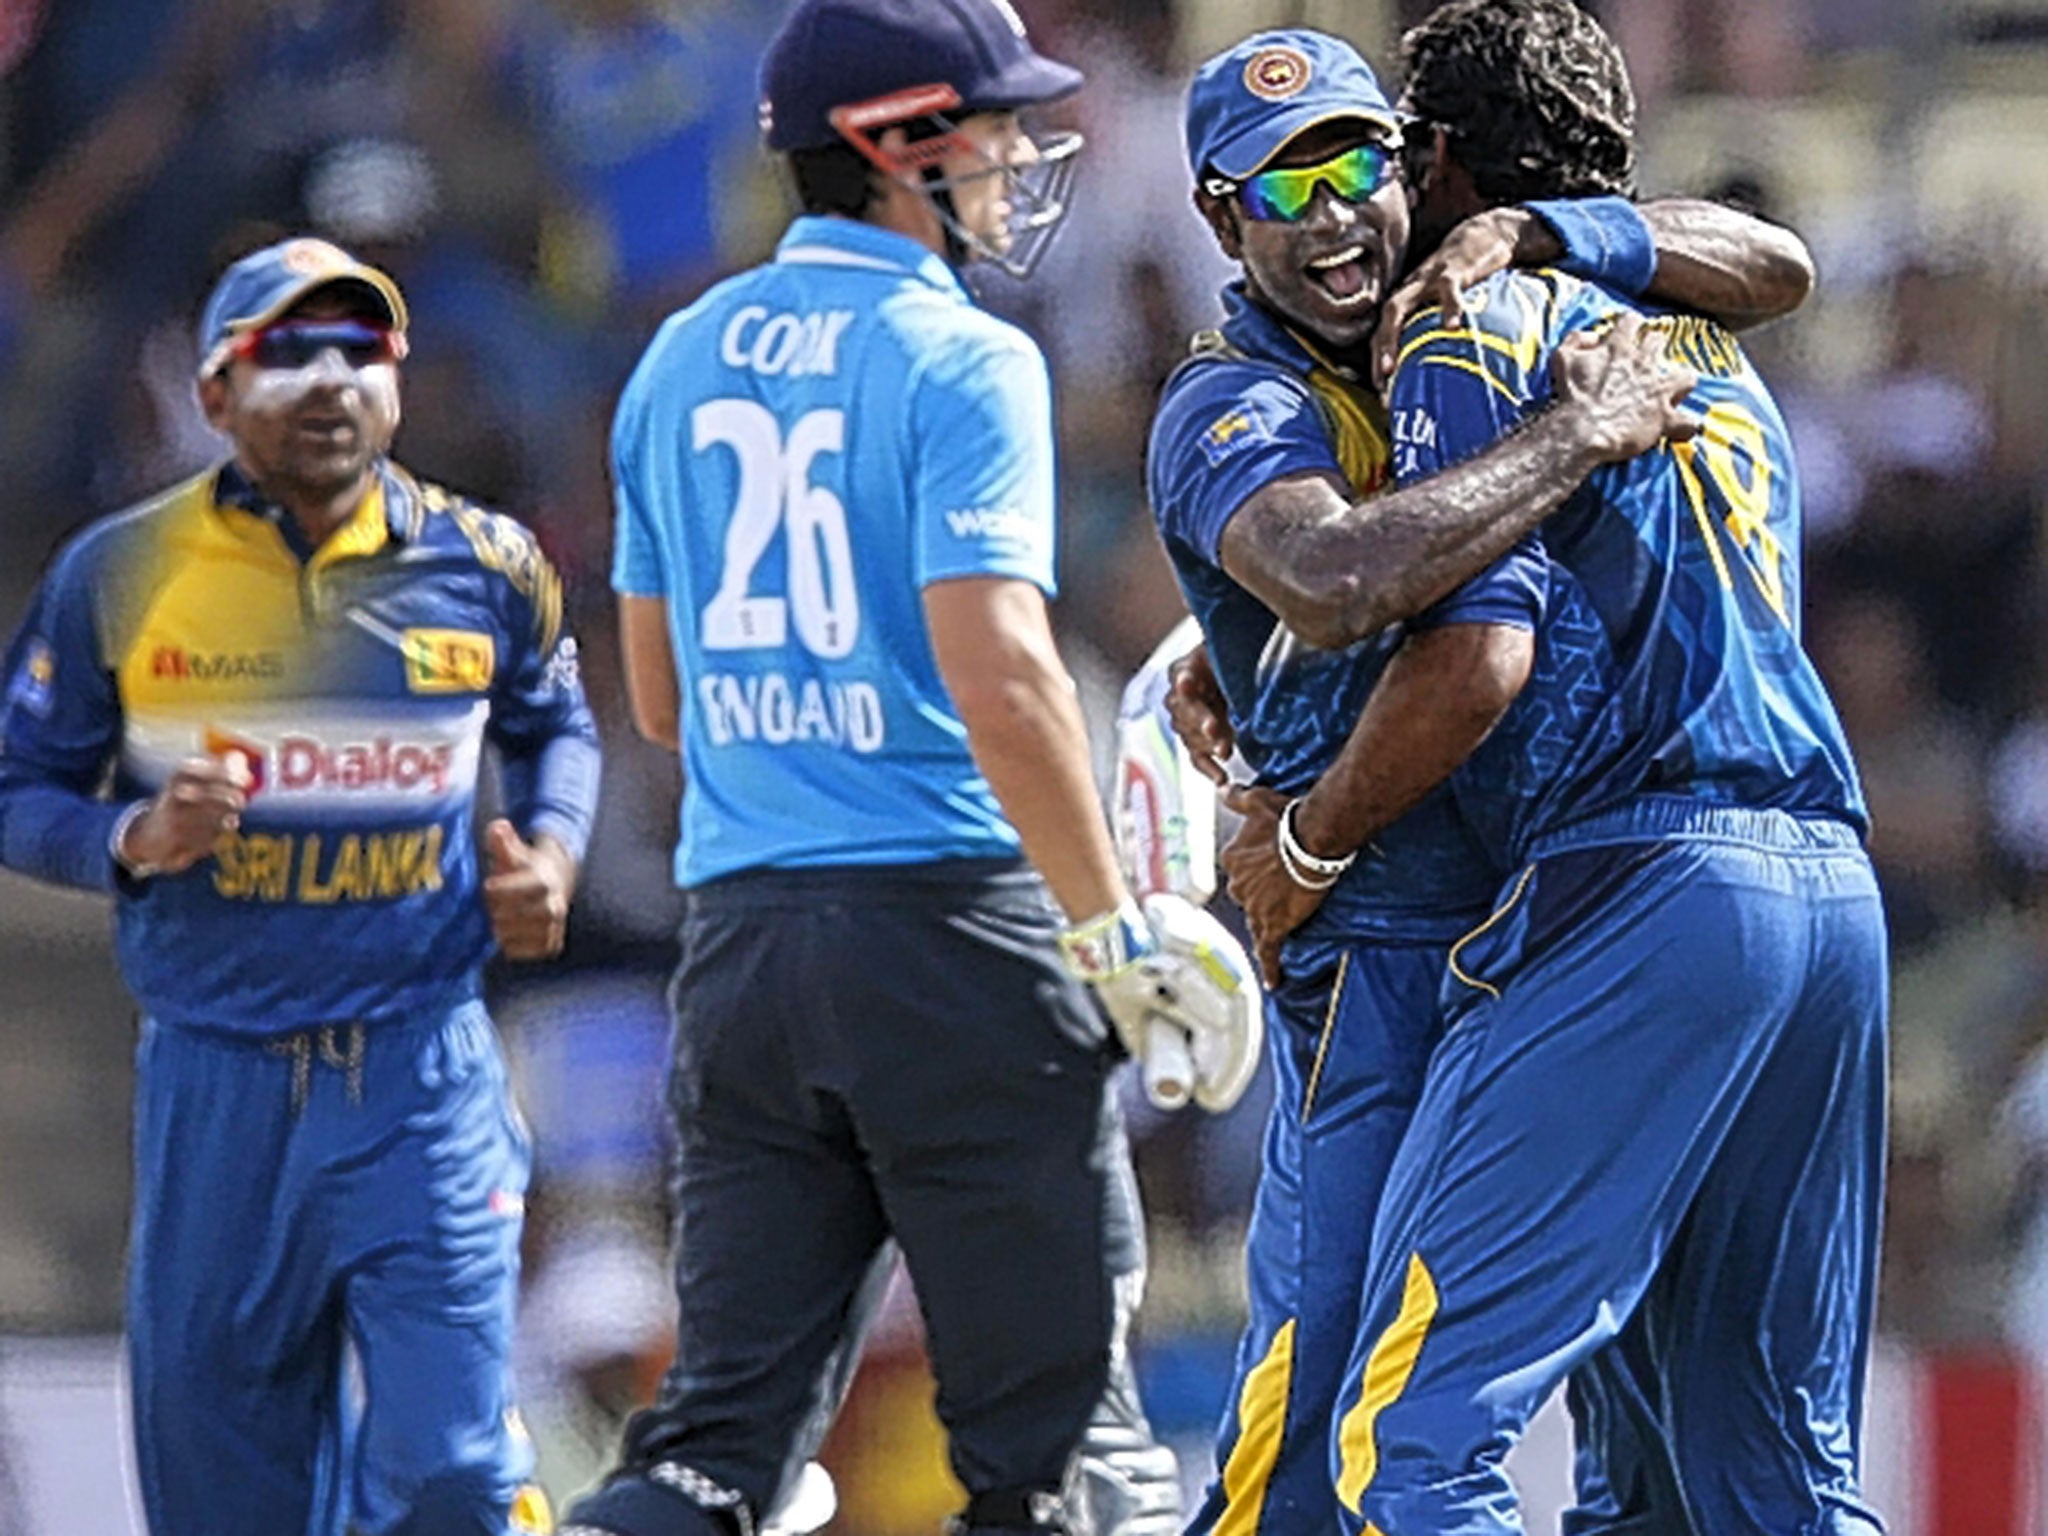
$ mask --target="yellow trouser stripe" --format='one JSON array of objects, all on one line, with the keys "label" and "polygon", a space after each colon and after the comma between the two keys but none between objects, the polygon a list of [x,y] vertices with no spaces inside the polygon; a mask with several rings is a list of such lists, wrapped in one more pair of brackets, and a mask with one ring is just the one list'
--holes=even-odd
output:
[{"label": "yellow trouser stripe", "polygon": [[1221,1475],[1226,1505],[1214,1529],[1214,1536],[1250,1536],[1258,1527],[1269,1482],[1281,1449],[1291,1379],[1296,1320],[1290,1318],[1280,1327],[1261,1361],[1247,1374],[1238,1405],[1238,1433]]},{"label": "yellow trouser stripe", "polygon": [[1425,1338],[1439,1307],[1436,1285],[1419,1252],[1411,1256],[1398,1315],[1375,1344],[1364,1369],[1359,1399],[1343,1418],[1338,1429],[1341,1466],[1336,1492],[1346,1509],[1358,1514],[1363,1494],[1376,1474],[1378,1453],[1374,1433],[1378,1415],[1404,1392]]}]

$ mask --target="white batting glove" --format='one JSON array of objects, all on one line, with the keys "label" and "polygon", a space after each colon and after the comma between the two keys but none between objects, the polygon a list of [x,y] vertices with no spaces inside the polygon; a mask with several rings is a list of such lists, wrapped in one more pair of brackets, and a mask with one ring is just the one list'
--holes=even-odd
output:
[{"label": "white batting glove", "polygon": [[1263,1040],[1262,999],[1256,976],[1242,947],[1219,922],[1181,897],[1161,893],[1075,926],[1061,935],[1060,946],[1069,971],[1092,987],[1130,1054],[1138,1061],[1147,1096],[1162,1109],[1178,1109],[1190,1099],[1211,1113],[1227,1110],[1239,1100],[1256,1072]]}]

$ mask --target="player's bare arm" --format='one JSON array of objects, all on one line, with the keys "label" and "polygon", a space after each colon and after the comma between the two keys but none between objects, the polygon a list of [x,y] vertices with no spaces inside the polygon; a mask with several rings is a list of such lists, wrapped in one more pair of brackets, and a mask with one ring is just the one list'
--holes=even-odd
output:
[{"label": "player's bare arm", "polygon": [[1748,328],[1792,313],[1810,296],[1816,277],[1812,256],[1802,239],[1788,228],[1707,200],[1671,199],[1645,204],[1639,210],[1650,226],[1657,251],[1657,266],[1646,296],[1664,304],[1708,315],[1734,330]]},{"label": "player's bare arm", "polygon": [[1409,487],[1361,501],[1350,500],[1340,479],[1319,473],[1276,479],[1249,498],[1225,526],[1220,544],[1223,568],[1304,640],[1320,647],[1339,648],[1415,615],[1488,566],[1566,499],[1594,469],[1694,435],[1698,424],[1681,403],[1697,382],[1695,375],[1665,358],[1663,339],[1626,314],[1604,335],[1567,338],[1552,360],[1557,402],[1487,451]]},{"label": "player's bare arm", "polygon": [[923,598],[935,660],[965,727],[974,759],[1062,909],[1074,923],[1116,910],[1129,900],[1098,799],[1085,730],[1074,685],[1055,647],[1043,595],[1031,582],[1010,578],[976,577],[932,583]]},{"label": "player's bare arm", "polygon": [[[1238,987],[1210,998],[1203,977],[1212,966],[1249,977],[1247,960],[1213,920],[1177,897],[1153,894],[1140,913],[1120,872],[1098,796],[1077,692],[1054,643],[1043,593],[1028,580],[1002,577],[966,577],[932,582],[922,592],[932,650],[978,767],[1071,926],[1061,944],[1070,968],[1092,986],[1131,1054],[1142,1062],[1147,1092],[1165,1108],[1192,1097],[1209,1109],[1226,1109],[1243,1091],[1255,1066],[1260,1036],[1256,999]],[[1127,953],[1135,941],[1149,946],[1142,956]]]},{"label": "player's bare arm", "polygon": [[649,742],[670,752],[680,752],[680,698],[678,676],[669,632],[667,600],[659,597],[620,595],[618,602],[625,678],[632,717],[638,733]]},{"label": "player's bare arm", "polygon": [[[1248,917],[1261,967],[1269,983],[1278,984],[1283,939],[1314,913],[1335,879],[1316,872],[1347,864],[1376,835],[1417,804],[1475,751],[1523,689],[1534,663],[1534,633],[1514,625],[1458,623],[1423,631],[1407,639],[1384,671],[1339,755],[1310,792],[1295,801],[1263,786],[1238,786],[1225,793],[1226,803],[1245,818],[1222,858],[1232,892]],[[1308,856],[1291,868],[1279,832],[1282,815],[1288,815],[1288,846]]]},{"label": "player's bare arm", "polygon": [[[1659,303],[1709,316],[1732,329],[1746,329],[1793,312],[1809,297],[1816,277],[1810,251],[1794,231],[1720,204],[1694,199],[1662,199],[1638,207],[1653,236],[1657,263],[1645,295]],[[1373,343],[1373,376],[1385,388],[1398,361],[1401,337],[1410,320],[1431,307],[1461,314],[1464,293],[1501,270],[1549,265],[1564,257],[1565,243],[1545,220],[1522,206],[1501,206],[1472,215],[1455,226],[1434,251],[1417,265],[1384,303]]]}]

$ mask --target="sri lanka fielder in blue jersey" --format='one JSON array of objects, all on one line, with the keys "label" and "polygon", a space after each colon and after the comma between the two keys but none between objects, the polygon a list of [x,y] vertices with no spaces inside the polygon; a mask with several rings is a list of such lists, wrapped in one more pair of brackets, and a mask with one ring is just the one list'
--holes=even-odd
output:
[{"label": "sri lanka fielder in blue jersey", "polygon": [[[1490,917],[1451,948],[1445,1030],[1376,1223],[1361,1335],[1340,1405],[1332,1470],[1348,1527],[1387,1534],[1517,1530],[1501,1457],[1564,1374],[1619,1338],[1648,1369],[1645,1398],[1671,1457],[1682,1502],[1647,1529],[1875,1532],[1859,1487],[1861,1389],[1868,1348],[1882,1154],[1885,939],[1854,771],[1831,706],[1800,647],[1797,474],[1771,396],[1727,330],[1696,318],[1655,314],[1563,273],[1503,274],[1406,328],[1392,394],[1396,476],[1405,484],[1458,464],[1550,402],[1554,357],[1568,379],[1588,356],[1570,336],[1604,326],[1663,350],[1692,371],[1700,436],[1595,474],[1515,555],[1539,571],[1535,664],[1520,698],[1451,781],[1465,823],[1514,871]],[[1566,166],[1595,189],[1628,175],[1626,78],[1611,42],[1571,6],[1546,0],[1448,5],[1408,38],[1408,105],[1422,134],[1418,238],[1525,188],[1530,167]],[[1282,824],[1312,858],[1343,861],[1387,814],[1368,760],[1401,749],[1401,721],[1370,703],[1339,760],[1306,797],[1240,796],[1253,816],[1234,864],[1270,937],[1314,901],[1286,881]],[[1449,571],[1367,537],[1349,551],[1369,581],[1438,580]],[[1496,526],[1494,554],[1541,513]]]},{"label": "sri lanka fielder in blue jersey", "polygon": [[1176,1470],[1139,1411],[1124,1336],[1142,1275],[1141,1231],[1122,1131],[1107,1089],[1117,1035],[1142,1056],[1163,1027],[1193,1059],[1192,1097],[1220,1109],[1240,1093],[1257,1058],[1257,990],[1245,955],[1213,919],[1170,897],[1135,906],[1117,872],[1070,680],[1050,641],[1054,519],[1051,397],[1043,356],[1022,332],[976,307],[959,269],[976,258],[1023,271],[1057,219],[1074,143],[1033,139],[1017,112],[1072,92],[1081,76],[1035,52],[1008,0],[799,0],[770,45],[762,73],[767,145],[787,159],[803,207],[770,262],[721,284],[663,326],[623,394],[613,432],[619,589],[630,695],[642,733],[682,752],[686,779],[675,877],[688,894],[674,1001],[678,1355],[654,1405],[629,1424],[621,1471],[571,1510],[569,1530],[641,1536],[744,1536],[817,1440],[859,1329],[864,1285],[892,1238],[906,1258],[923,1309],[953,1467],[969,1497],[960,1529],[1164,1535],[1178,1526]]},{"label": "sri lanka fielder in blue jersey", "polygon": [[[235,449],[230,461],[85,531],[56,559],[11,647],[0,762],[0,859],[25,873],[114,895],[118,962],[142,1010],[128,1316],[134,1425],[143,1509],[158,1535],[492,1536],[545,1523],[511,1393],[509,1361],[528,1150],[479,981],[493,942],[516,958],[555,953],[594,808],[599,750],[561,621],[561,583],[524,528],[411,476],[384,456],[396,424],[407,311],[393,281],[324,241],[298,239],[248,255],[220,278],[201,320],[201,404]],[[487,863],[471,830],[481,751],[499,754],[508,819],[489,828]],[[343,1370],[347,1350],[360,1367],[361,1408]]]},{"label": "sri lanka fielder in blue jersey", "polygon": [[[1330,764],[1380,677],[1392,671],[1411,732],[1444,732],[1447,763],[1471,750],[1512,700],[1532,647],[1527,568],[1512,559],[1461,588],[1407,627],[1340,649],[1276,641],[1276,621],[1314,633],[1322,622],[1312,588],[1327,578],[1309,538],[1224,539],[1234,519],[1259,527],[1301,476],[1334,483],[1348,497],[1390,489],[1392,448],[1384,407],[1367,382],[1364,353],[1406,238],[1407,195],[1397,171],[1400,122],[1365,62],[1340,39],[1301,29],[1257,34],[1203,64],[1190,91],[1187,138],[1201,208],[1246,274],[1223,295],[1228,317],[1169,382],[1155,423],[1150,461],[1153,512],[1222,679],[1216,719],[1267,785],[1304,789]],[[1195,1529],[1278,1535],[1332,1530],[1339,1516],[1328,1470],[1328,1431],[1357,1324],[1373,1211],[1440,1034],[1438,992],[1450,942],[1482,919],[1501,870],[1438,790],[1375,837],[1376,856],[1328,878],[1329,897],[1287,944],[1285,976],[1269,1003],[1278,1088],[1247,1249],[1251,1311],[1218,1449],[1219,1472]],[[1698,280],[1698,254],[1728,250],[1756,284],[1770,285],[1784,237],[1724,209],[1670,202],[1645,211],[1615,197],[1533,207],[1540,233],[1554,220],[1577,239],[1557,253],[1572,269],[1635,283],[1658,257],[1670,299],[1706,305],[1731,296]],[[1617,1426],[1583,1463],[1579,1519],[1621,1514],[1655,1498],[1654,1433],[1639,1451]],[[1773,289],[1795,304],[1805,285],[1798,280]]]}]

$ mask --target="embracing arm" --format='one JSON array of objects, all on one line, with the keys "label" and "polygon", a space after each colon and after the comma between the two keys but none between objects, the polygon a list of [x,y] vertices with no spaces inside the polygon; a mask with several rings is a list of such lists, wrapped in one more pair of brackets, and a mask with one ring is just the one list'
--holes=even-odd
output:
[{"label": "embracing arm", "polygon": [[1384,386],[1392,379],[1407,324],[1432,306],[1454,315],[1462,311],[1464,293],[1502,269],[1553,266],[1628,294],[1708,316],[1738,331],[1783,316],[1803,305],[1816,281],[1808,247],[1793,231],[1724,205],[1694,199],[1668,199],[1635,206],[1616,196],[1498,206],[1463,220],[1385,301],[1373,343],[1373,375]]},{"label": "embracing arm", "polygon": [[[1506,623],[1452,623],[1409,636],[1383,672],[1338,756],[1310,791],[1295,803],[1290,825],[1294,843],[1314,860],[1340,867],[1372,838],[1418,803],[1476,750],[1523,688],[1533,665],[1534,637],[1530,629]],[[1233,895],[1245,911],[1263,973],[1273,985],[1280,981],[1282,941],[1318,908],[1336,875],[1305,884],[1281,850],[1281,819],[1290,798],[1261,787],[1234,787],[1225,799],[1244,819],[1222,859]]]},{"label": "embracing arm", "polygon": [[1657,252],[1656,270],[1645,294],[1661,303],[1707,315],[1737,330],[1787,315],[1803,304],[1812,291],[1816,274],[1809,249],[1794,231],[1726,206],[1704,200],[1670,199],[1641,205],[1639,211],[1651,228]]},{"label": "embracing arm", "polygon": [[1664,357],[1664,339],[1625,313],[1604,336],[1575,335],[1558,346],[1554,363],[1557,402],[1487,450],[1400,490],[1352,503],[1332,477],[1306,473],[1271,482],[1246,501],[1223,528],[1220,551],[1225,572],[1268,606],[1294,633],[1313,645],[1339,648],[1421,612],[1493,562],[1568,497],[1595,467],[1635,457],[1665,439],[1690,436],[1697,427],[1680,405],[1697,380]]},{"label": "embracing arm", "polygon": [[1815,279],[1810,253],[1796,234],[1736,209],[1704,200],[1672,199],[1637,205],[1617,197],[1543,201],[1491,210],[1469,222],[1496,221],[1518,267],[1550,265],[1629,294],[1707,316],[1738,329],[1788,314],[1806,300]]},{"label": "embracing arm", "polygon": [[1503,624],[1452,624],[1409,636],[1379,679],[1346,743],[1296,811],[1295,832],[1310,852],[1336,858],[1358,849],[1420,801],[1474,752],[1526,685],[1534,660],[1534,635],[1529,629]]}]

